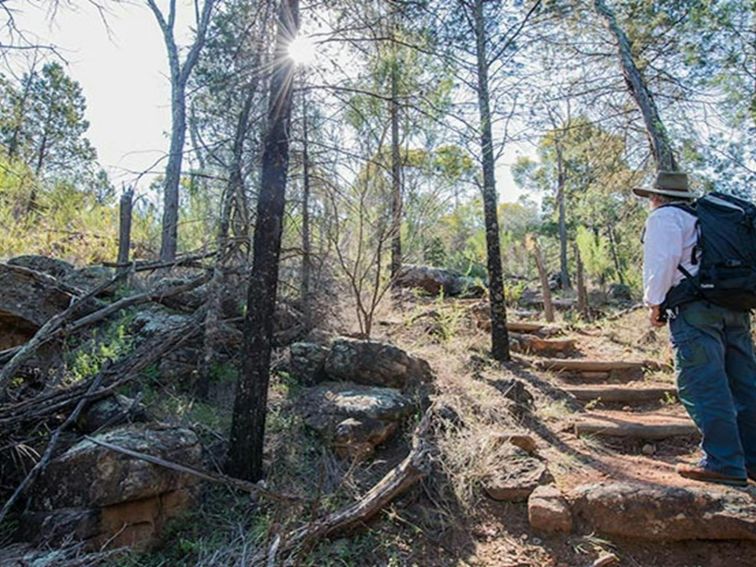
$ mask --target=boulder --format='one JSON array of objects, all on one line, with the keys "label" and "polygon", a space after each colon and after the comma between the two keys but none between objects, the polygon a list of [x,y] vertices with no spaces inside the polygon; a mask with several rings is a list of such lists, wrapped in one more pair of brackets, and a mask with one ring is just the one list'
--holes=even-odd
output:
[{"label": "boulder", "polygon": [[528,516],[531,527],[541,532],[548,533],[571,533],[573,525],[572,513],[566,500],[558,489],[553,485],[544,485],[536,488],[528,498]]},{"label": "boulder", "polygon": [[[37,482],[31,508],[38,510],[94,506],[103,506],[152,497],[177,490],[196,483],[195,477],[123,455],[105,448],[88,440],[82,440],[51,461]],[[198,466],[201,461],[201,446],[195,433],[184,428],[133,425],[108,431],[93,438],[119,446],[192,466]]]},{"label": "boulder", "polygon": [[355,339],[341,338],[333,342],[325,363],[325,371],[331,379],[349,381],[361,384],[402,389],[428,381],[432,376],[430,367],[426,361],[412,356],[400,348],[386,343]]},{"label": "boulder", "polygon": [[[113,546],[129,545],[145,549],[157,542],[167,521],[187,512],[191,506],[197,481],[195,476],[162,467],[109,450],[88,440],[83,440],[52,460],[36,482],[34,494],[30,498],[29,509],[22,518],[22,530],[32,541],[50,543],[62,541],[71,535],[95,548],[107,543]],[[198,438],[191,430],[172,427],[127,426],[97,435],[95,439],[176,462],[196,467],[201,464],[201,448]]]},{"label": "boulder", "polygon": [[657,541],[702,540],[756,540],[756,493],[753,488],[738,490],[704,484],[697,486],[674,487],[655,484],[642,484],[619,482],[604,482],[579,486],[571,495],[573,511],[578,519],[590,529],[607,535]]},{"label": "boulder", "polygon": [[95,401],[84,410],[77,421],[77,429],[83,433],[90,434],[102,428],[118,426],[128,422],[142,422],[146,420],[146,414],[144,406],[136,401],[119,394],[115,394]]},{"label": "boulder", "polygon": [[447,296],[455,296],[478,297],[483,296],[484,288],[473,279],[449,270],[428,266],[404,265],[401,269],[394,282],[395,287],[418,289],[430,295],[438,295],[442,293]]},{"label": "boulder", "polygon": [[50,257],[39,255],[22,255],[8,260],[7,265],[18,266],[46,274],[61,280],[65,278],[75,271],[75,267],[71,264],[62,260]]},{"label": "boulder", "polygon": [[496,471],[491,474],[483,483],[484,489],[488,496],[493,499],[499,501],[515,502],[526,501],[530,495],[543,481],[547,472],[544,463],[538,459],[530,456],[527,452],[513,445],[500,461]]},{"label": "boulder", "polygon": [[327,377],[325,370],[325,363],[330,349],[314,343],[304,342],[293,343],[290,347],[290,355],[289,364],[292,375],[303,384],[312,385],[325,381]]},{"label": "boulder", "polygon": [[415,411],[415,405],[411,400],[396,389],[375,387],[346,383],[326,382],[307,390],[300,402],[301,411],[306,425],[318,432],[331,444],[339,455],[364,456],[371,453],[374,447],[385,441],[398,430],[399,423]]},{"label": "boulder", "polygon": [[632,301],[632,294],[631,290],[629,286],[625,284],[615,283],[609,285],[608,292],[608,298],[613,300],[624,301]]},{"label": "boulder", "polygon": [[0,311],[5,318],[11,318],[22,321],[26,324],[36,328],[40,327],[52,317],[67,308],[71,302],[72,296],[57,280],[45,274],[22,267],[0,264]]}]

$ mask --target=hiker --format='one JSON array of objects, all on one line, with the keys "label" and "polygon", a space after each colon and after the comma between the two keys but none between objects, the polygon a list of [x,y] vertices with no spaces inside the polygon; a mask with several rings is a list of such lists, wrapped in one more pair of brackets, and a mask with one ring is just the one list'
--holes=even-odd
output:
[{"label": "hiker", "polygon": [[[635,194],[650,199],[651,212],[647,220],[644,237],[644,263],[643,268],[644,302],[649,309],[650,322],[653,327],[663,326],[668,318],[675,360],[679,398],[702,434],[703,458],[697,466],[678,465],[677,473],[686,478],[736,486],[746,486],[749,478],[756,480],[756,362],[750,330],[750,309],[756,296],[752,289],[741,290],[735,286],[754,285],[753,263],[730,257],[752,256],[755,252],[753,242],[736,242],[739,237],[754,238],[756,223],[754,205],[716,192],[695,202],[685,173],[659,172],[652,187],[632,189]],[[739,269],[741,280],[725,279]],[[713,273],[715,279],[702,282],[701,277]],[[729,253],[728,259],[709,257]],[[747,225],[747,231],[737,228]]]}]

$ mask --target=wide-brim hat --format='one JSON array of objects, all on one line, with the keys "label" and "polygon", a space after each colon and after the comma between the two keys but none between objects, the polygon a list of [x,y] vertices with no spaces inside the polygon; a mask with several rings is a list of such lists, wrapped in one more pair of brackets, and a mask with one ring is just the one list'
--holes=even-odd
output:
[{"label": "wide-brim hat", "polygon": [[691,198],[696,197],[694,193],[690,191],[687,174],[679,172],[668,172],[662,171],[657,173],[652,187],[633,188],[633,192],[640,197],[648,197],[652,194],[656,194],[674,197],[685,198]]}]

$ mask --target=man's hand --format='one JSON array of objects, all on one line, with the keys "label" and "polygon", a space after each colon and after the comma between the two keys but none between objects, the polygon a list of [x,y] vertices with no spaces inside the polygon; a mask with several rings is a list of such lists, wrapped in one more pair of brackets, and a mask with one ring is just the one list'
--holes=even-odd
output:
[{"label": "man's hand", "polygon": [[661,314],[659,305],[654,305],[649,308],[649,321],[652,327],[662,327],[666,324],[664,321],[660,321],[660,316]]}]

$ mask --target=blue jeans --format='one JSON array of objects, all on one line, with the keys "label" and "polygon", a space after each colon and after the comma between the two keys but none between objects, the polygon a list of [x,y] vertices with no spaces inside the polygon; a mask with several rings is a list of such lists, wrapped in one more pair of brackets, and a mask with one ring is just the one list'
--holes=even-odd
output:
[{"label": "blue jeans", "polygon": [[681,306],[678,313],[670,322],[671,340],[674,348],[679,398],[691,417],[702,433],[703,467],[730,476],[744,478],[747,472],[756,473],[756,363],[750,331],[750,313],[737,312],[699,300]]}]

